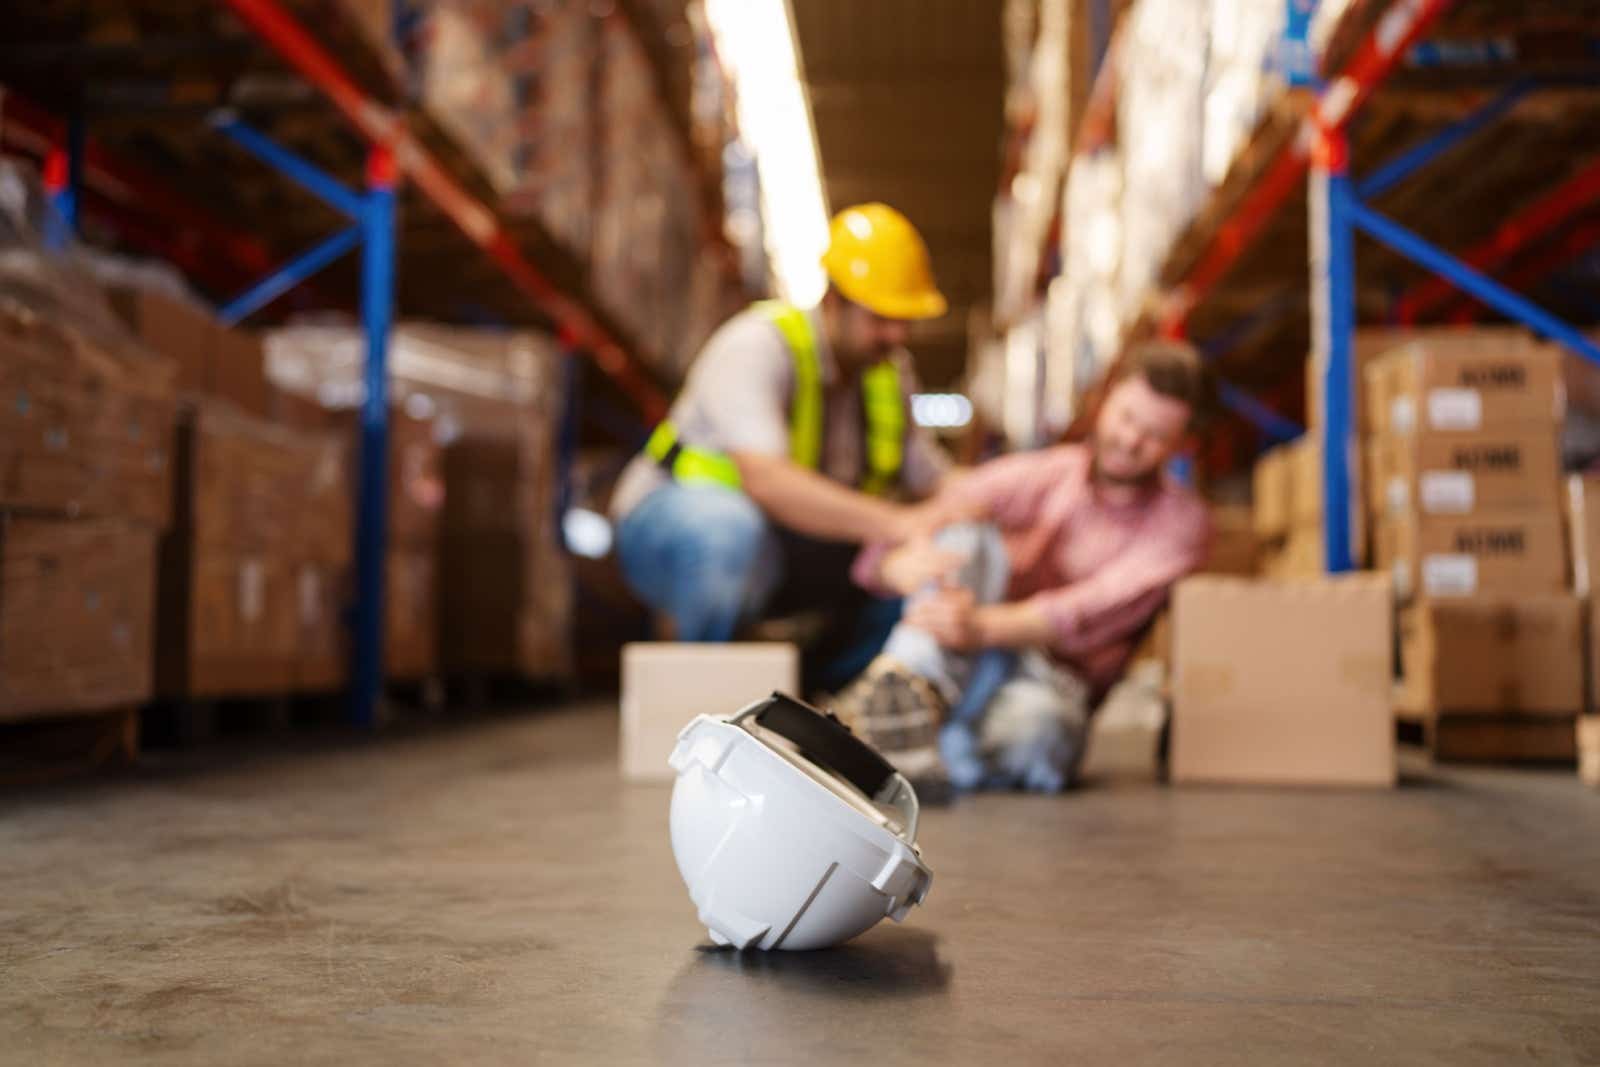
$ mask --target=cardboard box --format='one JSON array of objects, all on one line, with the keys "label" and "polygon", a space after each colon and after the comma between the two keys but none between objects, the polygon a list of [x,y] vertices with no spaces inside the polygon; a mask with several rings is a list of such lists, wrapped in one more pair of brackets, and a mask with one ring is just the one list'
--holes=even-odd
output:
[{"label": "cardboard box", "polygon": [[97,711],[144,703],[151,697],[156,532],[140,524],[116,520],[59,520],[12,517],[0,521],[0,721]]},{"label": "cardboard box", "polygon": [[1201,572],[1247,576],[1255,574],[1258,566],[1259,546],[1252,509],[1241,506],[1214,505],[1210,508],[1211,532],[1210,552]]},{"label": "cardboard box", "polygon": [[1552,512],[1558,508],[1560,465],[1555,428],[1531,424],[1465,434],[1425,431],[1403,436],[1386,435],[1374,441],[1373,450],[1376,477],[1381,486],[1384,514],[1402,514],[1414,509],[1426,515],[1462,515],[1510,511]]},{"label": "cardboard box", "polygon": [[[1421,331],[1403,328],[1374,327],[1356,330],[1353,337],[1352,354],[1352,385],[1354,392],[1352,404],[1357,420],[1358,436],[1366,436],[1381,420],[1373,415],[1376,408],[1372,398],[1370,369],[1390,352],[1416,337]],[[1318,372],[1314,360],[1308,360],[1306,377],[1306,425],[1314,431],[1322,427],[1322,377]]]},{"label": "cardboard box", "polygon": [[554,540],[520,532],[487,531],[446,534],[440,542],[440,657],[450,671],[513,673],[530,678],[553,679],[568,676],[572,668],[572,579],[569,565]]},{"label": "cardboard box", "polygon": [[1600,476],[1571,475],[1566,483],[1569,530],[1571,541],[1573,590],[1584,601],[1587,628],[1586,653],[1586,707],[1592,714],[1600,709],[1600,597],[1596,597],[1595,584],[1600,566]]},{"label": "cardboard box", "polygon": [[1580,600],[1568,594],[1540,596],[1478,597],[1420,602],[1400,612],[1402,680],[1396,699],[1397,710],[1425,718],[1445,713],[1523,713],[1571,715],[1579,711],[1583,703],[1582,618]]},{"label": "cardboard box", "polygon": [[433,548],[414,549],[394,548],[389,552],[386,568],[385,627],[384,667],[387,678],[402,680],[419,680],[435,673],[438,665],[438,625],[436,565]]},{"label": "cardboard box", "polygon": [[1566,554],[1562,523],[1556,513],[1503,512],[1463,516],[1421,516],[1413,514],[1385,519],[1379,526],[1378,565],[1391,571],[1397,596],[1404,600],[1416,595],[1438,598],[1501,594],[1538,595],[1567,591]]},{"label": "cardboard box", "polygon": [[296,692],[325,692],[343,687],[348,682],[350,663],[350,632],[346,620],[352,574],[349,566],[312,559],[302,561],[293,567],[296,632],[291,684]]},{"label": "cardboard box", "polygon": [[[388,425],[389,441],[387,464],[389,487],[387,507],[389,544],[415,550],[434,545],[439,535],[446,493],[441,449],[435,437],[434,419],[415,418],[397,406],[391,407]],[[361,432],[358,414],[345,412],[334,417],[349,441],[353,479],[359,467]],[[502,512],[509,510],[510,500],[502,494],[495,503]]]},{"label": "cardboard box", "polygon": [[272,391],[266,376],[263,347],[259,338],[247,332],[216,325],[213,347],[216,362],[213,374],[213,391],[215,395],[234,404],[244,412],[269,419],[273,413]]},{"label": "cardboard box", "polygon": [[203,395],[215,392],[215,347],[218,327],[208,311],[196,305],[151,291],[129,288],[111,288],[106,292],[113,307],[144,343],[176,364],[176,388],[181,393]]},{"label": "cardboard box", "polygon": [[1435,334],[1411,342],[1383,358],[1388,367],[1381,378],[1389,401],[1385,421],[1376,428],[1378,432],[1404,434],[1423,429],[1441,432],[1471,432],[1525,423],[1553,426],[1563,414],[1560,353],[1524,334],[1507,335],[1500,331],[1463,331],[1459,338]]},{"label": "cardboard box", "polygon": [[1290,500],[1290,524],[1302,526],[1320,522],[1323,511],[1323,487],[1322,452],[1320,442],[1315,435],[1308,433],[1285,447],[1287,461],[1289,468]]},{"label": "cardboard box", "polygon": [[156,650],[156,689],[159,696],[173,698],[252,697],[286,692],[291,687],[297,639],[293,581],[290,564],[270,553],[236,547],[196,543],[178,532],[169,532],[162,541]]},{"label": "cardboard box", "polygon": [[1580,596],[1594,598],[1596,580],[1600,577],[1600,475],[1570,475],[1566,482],[1566,503],[1572,538],[1573,590]]},{"label": "cardboard box", "polygon": [[1325,539],[1322,524],[1318,523],[1296,525],[1282,544],[1262,564],[1261,575],[1276,579],[1295,579],[1320,577],[1326,573]]},{"label": "cardboard box", "polygon": [[674,775],[666,762],[682,729],[699,714],[728,715],[777,691],[795,695],[799,682],[799,654],[794,644],[773,642],[730,644],[629,643],[622,650],[620,768],[624,780],[670,782]]},{"label": "cardboard box", "polygon": [[1576,742],[1579,760],[1579,772],[1581,780],[1591,787],[1600,788],[1600,715],[1586,715],[1578,718],[1576,730]]},{"label": "cardboard box", "polygon": [[1175,782],[1388,786],[1395,782],[1394,732],[1391,705],[1391,603],[1387,580],[1368,574],[1281,584],[1208,576],[1189,577],[1175,589],[1173,614],[1175,670],[1170,769]]},{"label": "cardboard box", "polygon": [[1254,532],[1262,539],[1270,540],[1285,536],[1290,524],[1290,471],[1285,448],[1280,446],[1264,451],[1257,460],[1253,470],[1252,500]]},{"label": "cardboard box", "polygon": [[137,346],[90,335],[7,298],[0,300],[0,508],[65,518],[94,517],[134,519],[156,528],[168,523],[171,497],[175,367],[171,361]]}]

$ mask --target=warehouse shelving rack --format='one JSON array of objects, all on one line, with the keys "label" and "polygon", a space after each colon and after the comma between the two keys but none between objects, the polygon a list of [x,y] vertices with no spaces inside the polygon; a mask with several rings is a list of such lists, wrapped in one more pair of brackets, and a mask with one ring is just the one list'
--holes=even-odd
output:
[{"label": "warehouse shelving rack", "polygon": [[[220,307],[220,318],[235,323],[327,270],[352,250],[362,251],[357,284],[337,277],[317,283],[359,305],[366,344],[357,495],[356,578],[350,718],[362,728],[376,725],[383,682],[382,644],[388,403],[387,340],[395,308],[397,244],[427,261],[425,286],[449,290],[441,318],[473,317],[550,326],[568,351],[588,355],[649,423],[663,415],[666,401],[658,378],[590,294],[579,269],[535,223],[498,216],[489,187],[465,154],[424,114],[404,107],[395,73],[337,4],[311,0],[204,0],[166,5],[171,39],[113,44],[76,38],[72,16],[42,0],[8,12],[9,40],[0,55],[0,144],[42,158],[47,186],[66,227],[94,212],[133,244],[236,296]],[[161,61],[207,50],[281,79],[286,67],[300,88],[283,106],[258,109],[279,133],[185,94]],[[241,175],[236,157],[218,174],[197,173],[187,189],[174,189],[111,145],[99,144],[85,114],[98,121],[110,114],[127,142],[181,155],[197,172],[217,163],[217,142],[230,142],[282,180]],[[121,95],[133,98],[132,113],[112,109],[117,94],[107,89],[87,111],[82,100],[106,59],[138,71],[136,81],[116,83]],[[82,75],[82,83],[34,82],[25,96],[10,85],[11,66],[34,70],[41,62],[58,72],[63,62]],[[299,241],[334,218],[345,226],[292,257],[256,226],[267,220]],[[696,173],[706,238],[731,269],[710,214],[718,204],[705,174]],[[211,193],[232,178],[239,196],[194,196],[209,181]],[[128,130],[144,118],[161,136],[139,141]],[[29,37],[29,19],[54,31],[44,42]],[[485,310],[475,303],[481,289],[492,290],[497,306]],[[639,32],[640,6],[628,5],[622,13]],[[292,188],[310,193],[325,211],[316,212]],[[241,36],[221,14],[226,9],[249,33]],[[686,127],[680,142],[694,164]],[[645,47],[654,65],[660,51]]]},{"label": "warehouse shelving rack", "polygon": [[[1325,564],[1330,573],[1353,568],[1353,501],[1360,463],[1354,438],[1352,339],[1358,315],[1404,326],[1442,322],[1465,323],[1487,308],[1598,364],[1600,348],[1564,318],[1527,296],[1538,284],[1600,243],[1600,159],[1585,148],[1600,130],[1600,5],[1584,0],[1563,4],[1496,4],[1486,0],[1354,0],[1338,21],[1324,56],[1325,82],[1287,89],[1269,110],[1227,177],[1170,250],[1156,291],[1132,332],[1191,338],[1233,383],[1222,386],[1226,404],[1273,441],[1296,437],[1302,429],[1249,392],[1265,377],[1284,370],[1284,353],[1304,353],[1305,295],[1309,278],[1310,373],[1321,375]],[[1116,42],[1113,38],[1095,83],[1074,151],[1093,151],[1114,135]],[[1285,55],[1305,54],[1306,0],[1290,0]],[[1535,132],[1513,135],[1495,152],[1486,144],[1519,109],[1539,109]],[[1351,173],[1354,156],[1388,159],[1358,180]],[[1357,234],[1375,243],[1357,271]],[[1431,164],[1435,181],[1417,190],[1418,176]],[[1573,313],[1595,315],[1595,306],[1574,302]],[[1445,243],[1466,245],[1460,256],[1444,250]]]}]

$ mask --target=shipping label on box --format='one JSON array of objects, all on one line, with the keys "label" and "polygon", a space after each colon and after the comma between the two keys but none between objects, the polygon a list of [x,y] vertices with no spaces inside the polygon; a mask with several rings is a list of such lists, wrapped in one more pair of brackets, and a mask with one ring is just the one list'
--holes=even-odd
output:
[{"label": "shipping label on box", "polygon": [[1560,354],[1524,335],[1508,336],[1497,332],[1485,338],[1465,330],[1459,339],[1437,335],[1410,343],[1389,356],[1387,424],[1379,429],[1402,434],[1425,430],[1448,432],[1473,432],[1494,427],[1529,423],[1553,426],[1563,411]]},{"label": "shipping label on box", "polygon": [[1391,570],[1398,596],[1455,597],[1507,593],[1543,594],[1564,592],[1567,587],[1565,542],[1560,517],[1553,512],[1491,513],[1464,517],[1456,516],[1420,515],[1413,513],[1388,519],[1380,526],[1378,564]]},{"label": "shipping label on box", "polygon": [[1558,502],[1559,457],[1553,428],[1526,426],[1512,429],[1460,435],[1427,431],[1408,436],[1384,436],[1374,445],[1377,478],[1381,481],[1384,510],[1391,515],[1415,510],[1428,515],[1466,514],[1515,510],[1554,511]]},{"label": "shipping label on box", "polygon": [[1396,775],[1391,695],[1391,594],[1385,578],[1353,574],[1335,579],[1280,583],[1207,576],[1190,577],[1176,586],[1173,601],[1175,679],[1172,731],[1172,775],[1175,782],[1349,785],[1392,785]]},{"label": "shipping label on box", "polygon": [[1584,677],[1582,658],[1583,629],[1580,601],[1569,593],[1541,596],[1474,597],[1420,602],[1400,612],[1402,679],[1396,706],[1408,713],[1426,718],[1441,713],[1536,713],[1569,715],[1582,709]]}]

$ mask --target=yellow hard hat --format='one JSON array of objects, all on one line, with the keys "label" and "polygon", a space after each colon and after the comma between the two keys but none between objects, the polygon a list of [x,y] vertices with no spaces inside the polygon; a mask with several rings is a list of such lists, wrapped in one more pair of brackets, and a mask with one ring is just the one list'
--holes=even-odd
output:
[{"label": "yellow hard hat", "polygon": [[848,207],[835,215],[830,225],[830,244],[821,261],[832,284],[847,299],[887,318],[906,320],[932,319],[946,314],[948,303],[935,284],[926,245],[915,227],[899,211],[879,202]]}]

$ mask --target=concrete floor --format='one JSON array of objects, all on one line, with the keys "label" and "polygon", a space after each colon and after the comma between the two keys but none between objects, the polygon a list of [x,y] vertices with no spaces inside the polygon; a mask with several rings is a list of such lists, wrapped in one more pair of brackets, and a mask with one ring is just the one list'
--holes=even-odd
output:
[{"label": "concrete floor", "polygon": [[708,950],[670,858],[664,788],[618,786],[611,713],[594,707],[474,723],[417,736],[236,759],[221,750],[115,781],[0,797],[0,1061],[7,1063],[697,1063],[1407,1063],[1600,1063],[1600,801],[1565,774],[1492,771],[1438,773],[1391,794],[1185,790],[1136,785],[1088,789],[1063,798],[987,796],[926,817],[923,841],[936,877],[930,901],[903,926],[882,925],[845,950],[809,955],[742,956]]}]

